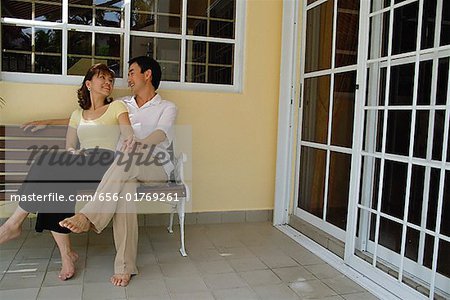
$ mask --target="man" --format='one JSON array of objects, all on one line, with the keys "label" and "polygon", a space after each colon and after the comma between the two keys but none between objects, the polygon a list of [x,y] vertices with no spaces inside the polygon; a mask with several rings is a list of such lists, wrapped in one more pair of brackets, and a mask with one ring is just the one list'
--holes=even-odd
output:
[{"label": "man", "polygon": [[[128,84],[135,96],[122,99],[127,106],[134,133],[134,137],[124,142],[125,151],[107,171],[97,189],[93,200],[86,204],[80,212],[60,222],[60,226],[65,227],[76,233],[86,232],[91,229],[99,234],[113,218],[114,241],[117,253],[115,260],[115,273],[111,278],[111,282],[117,286],[127,286],[132,275],[138,273],[136,263],[138,236],[138,228],[137,215],[134,209],[133,202],[128,201],[135,195],[137,187],[141,182],[148,183],[167,181],[174,168],[173,164],[168,160],[156,164],[152,163],[138,164],[137,160],[152,154],[164,154],[165,158],[169,156],[167,149],[172,141],[172,130],[177,112],[176,106],[171,102],[164,100],[156,93],[161,79],[161,69],[158,63],[150,57],[142,56],[129,60]],[[62,120],[33,122],[26,125],[38,126],[46,123],[61,124]],[[140,150],[144,155],[138,156],[128,152],[135,147],[138,143]],[[118,201],[98,201],[108,195],[116,199]]]}]

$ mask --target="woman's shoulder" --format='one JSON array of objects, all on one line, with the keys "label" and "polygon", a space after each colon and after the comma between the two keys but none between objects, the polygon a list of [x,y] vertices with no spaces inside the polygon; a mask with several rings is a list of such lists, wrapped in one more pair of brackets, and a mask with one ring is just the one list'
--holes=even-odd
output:
[{"label": "woman's shoulder", "polygon": [[117,110],[127,110],[127,106],[125,104],[122,100],[115,100],[113,101],[109,104],[110,108]]}]

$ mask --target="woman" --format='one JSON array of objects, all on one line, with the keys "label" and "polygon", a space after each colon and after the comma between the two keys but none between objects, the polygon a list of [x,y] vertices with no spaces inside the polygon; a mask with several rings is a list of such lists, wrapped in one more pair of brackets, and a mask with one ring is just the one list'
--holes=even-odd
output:
[{"label": "woman", "polygon": [[[66,152],[43,153],[32,165],[26,179],[17,193],[21,195],[48,195],[53,192],[64,196],[65,202],[40,202],[22,201],[13,214],[0,228],[0,244],[19,236],[21,232],[21,226],[29,213],[37,213],[36,231],[50,230],[57,244],[61,254],[62,266],[59,278],[63,280],[69,279],[74,275],[75,269],[74,264],[78,257],[77,253],[73,251],[68,234],[71,230],[58,226],[60,221],[74,214],[75,202],[67,200],[76,195],[77,190],[88,189],[94,189],[114,159],[114,153],[120,135],[126,138],[132,135],[132,131],[126,106],[121,101],[113,102],[109,97],[112,91],[115,73],[104,64],[96,64],[89,69],[78,92],[78,102],[80,107],[72,113],[66,136]],[[77,151],[78,142],[80,146]]]}]

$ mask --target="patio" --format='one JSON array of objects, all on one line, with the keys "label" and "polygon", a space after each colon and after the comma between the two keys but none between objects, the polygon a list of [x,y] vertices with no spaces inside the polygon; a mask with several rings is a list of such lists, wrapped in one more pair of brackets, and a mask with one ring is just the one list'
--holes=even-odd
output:
[{"label": "patio", "polygon": [[57,278],[60,266],[59,253],[49,233],[39,234],[26,229],[19,239],[0,246],[0,299],[7,299],[331,299],[377,299],[361,287],[300,245],[275,228],[269,222],[243,223],[192,225],[186,225],[186,238],[188,257],[181,257],[179,250],[178,227],[173,235],[168,234],[164,227],[141,227],[140,232],[138,265],[141,273],[133,277],[127,288],[114,287],[108,280],[113,273],[114,246],[110,227],[100,235],[93,233],[72,236],[74,247],[80,256],[77,266],[77,273],[73,279],[63,282]]}]

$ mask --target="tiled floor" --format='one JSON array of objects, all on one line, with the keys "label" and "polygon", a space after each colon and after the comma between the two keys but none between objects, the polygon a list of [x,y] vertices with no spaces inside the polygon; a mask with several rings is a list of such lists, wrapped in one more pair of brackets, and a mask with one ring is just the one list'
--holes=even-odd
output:
[{"label": "tiled floor", "polygon": [[80,255],[76,277],[63,283],[57,277],[60,261],[58,252],[49,233],[24,232],[20,238],[4,245],[0,246],[0,299],[181,299],[368,299],[376,299],[363,288],[341,274],[312,253],[300,246],[268,223],[242,223],[238,224],[191,225],[186,227],[186,233],[188,257],[181,257],[178,251],[179,246],[178,231],[171,235],[162,227],[140,227],[139,254],[138,262],[140,275],[134,276],[129,286],[125,288],[115,287],[108,282],[113,270],[114,247],[110,228],[100,235],[94,233],[78,235],[72,234],[73,245]]}]

